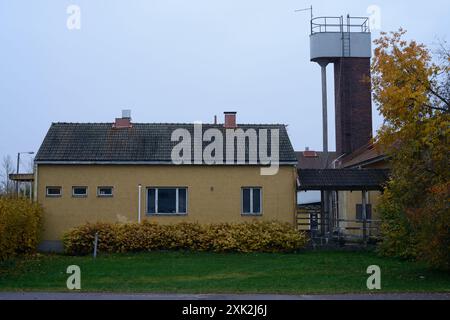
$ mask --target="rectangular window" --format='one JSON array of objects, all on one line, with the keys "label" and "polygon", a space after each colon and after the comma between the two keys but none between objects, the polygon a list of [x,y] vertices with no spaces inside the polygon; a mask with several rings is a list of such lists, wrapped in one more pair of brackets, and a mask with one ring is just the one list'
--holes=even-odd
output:
[{"label": "rectangular window", "polygon": [[87,197],[87,187],[73,187],[72,190],[72,196],[75,197]]},{"label": "rectangular window", "polygon": [[147,203],[148,207],[147,212],[151,214],[155,214],[156,212],[156,189],[148,189],[148,196]]},{"label": "rectangular window", "polygon": [[187,188],[147,188],[147,213],[150,214],[187,214]]},{"label": "rectangular window", "polygon": [[113,195],[113,187],[98,187],[97,192],[97,196],[100,197],[112,197]]},{"label": "rectangular window", "polygon": [[49,197],[61,197],[62,193],[62,188],[60,187],[46,187],[46,196]]},{"label": "rectangular window", "polygon": [[[357,204],[356,207],[356,220],[358,220],[362,221],[363,219],[362,208],[362,204]],[[371,220],[372,218],[372,205],[370,204],[366,204],[366,218],[367,220]]]},{"label": "rectangular window", "polygon": [[262,188],[242,188],[242,214],[247,215],[258,215],[262,214]]}]

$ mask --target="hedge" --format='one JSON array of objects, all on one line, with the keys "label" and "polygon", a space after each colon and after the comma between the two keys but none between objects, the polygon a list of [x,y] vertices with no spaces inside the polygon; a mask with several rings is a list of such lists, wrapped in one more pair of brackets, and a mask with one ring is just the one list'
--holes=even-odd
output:
[{"label": "hedge", "polygon": [[71,230],[63,236],[63,242],[66,253],[72,255],[84,255],[92,253],[95,234],[98,233],[98,251],[109,253],[139,252],[165,250],[206,251],[215,252],[292,252],[303,248],[307,241],[305,234],[297,231],[290,225],[276,222],[256,222],[236,224],[228,223],[205,225],[194,223],[182,223],[171,225],[161,225],[145,221],[142,223],[122,224],[100,223],[83,225]]},{"label": "hedge", "polygon": [[41,230],[43,210],[41,206],[35,203],[31,203],[29,199],[0,197],[0,261],[5,260],[19,254],[35,252],[38,244]]}]

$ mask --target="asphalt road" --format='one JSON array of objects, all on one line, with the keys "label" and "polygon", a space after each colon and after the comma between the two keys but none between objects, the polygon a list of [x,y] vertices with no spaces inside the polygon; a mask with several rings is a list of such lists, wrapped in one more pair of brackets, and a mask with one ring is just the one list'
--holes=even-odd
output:
[{"label": "asphalt road", "polygon": [[267,295],[249,294],[245,295],[227,294],[164,294],[144,293],[140,294],[122,293],[88,293],[80,292],[76,293],[38,292],[0,292],[0,300],[242,300],[250,301],[265,300],[450,300],[450,293],[436,294],[413,293],[401,294],[354,294],[332,295]]}]

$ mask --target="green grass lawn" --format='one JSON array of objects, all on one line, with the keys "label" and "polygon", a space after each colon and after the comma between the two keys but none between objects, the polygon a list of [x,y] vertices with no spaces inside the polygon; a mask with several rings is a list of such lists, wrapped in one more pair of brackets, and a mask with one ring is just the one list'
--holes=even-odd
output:
[{"label": "green grass lawn", "polygon": [[81,269],[81,281],[82,291],[122,292],[189,293],[282,293],[286,294],[321,293],[348,293],[369,292],[366,288],[367,275],[366,270],[369,265],[380,265],[382,274],[382,292],[450,292],[450,274],[429,270],[422,264],[391,259],[382,258],[371,252],[349,252],[317,251],[294,254],[231,254],[159,252],[136,254],[101,255],[95,260],[91,257],[73,257],[58,255],[41,255],[35,258],[19,259],[0,264],[0,291],[66,291],[66,270],[69,265],[78,265]]}]

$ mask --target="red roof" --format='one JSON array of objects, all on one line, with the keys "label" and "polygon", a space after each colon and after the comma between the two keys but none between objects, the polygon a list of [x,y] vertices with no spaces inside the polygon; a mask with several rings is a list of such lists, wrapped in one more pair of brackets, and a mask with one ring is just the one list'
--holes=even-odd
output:
[{"label": "red roof", "polygon": [[341,159],[340,164],[341,162],[341,167],[346,168],[350,168],[354,167],[368,165],[366,164],[385,160],[387,157],[380,149],[378,146],[372,143],[369,143],[364,146],[358,149],[354,152],[348,155]]}]

